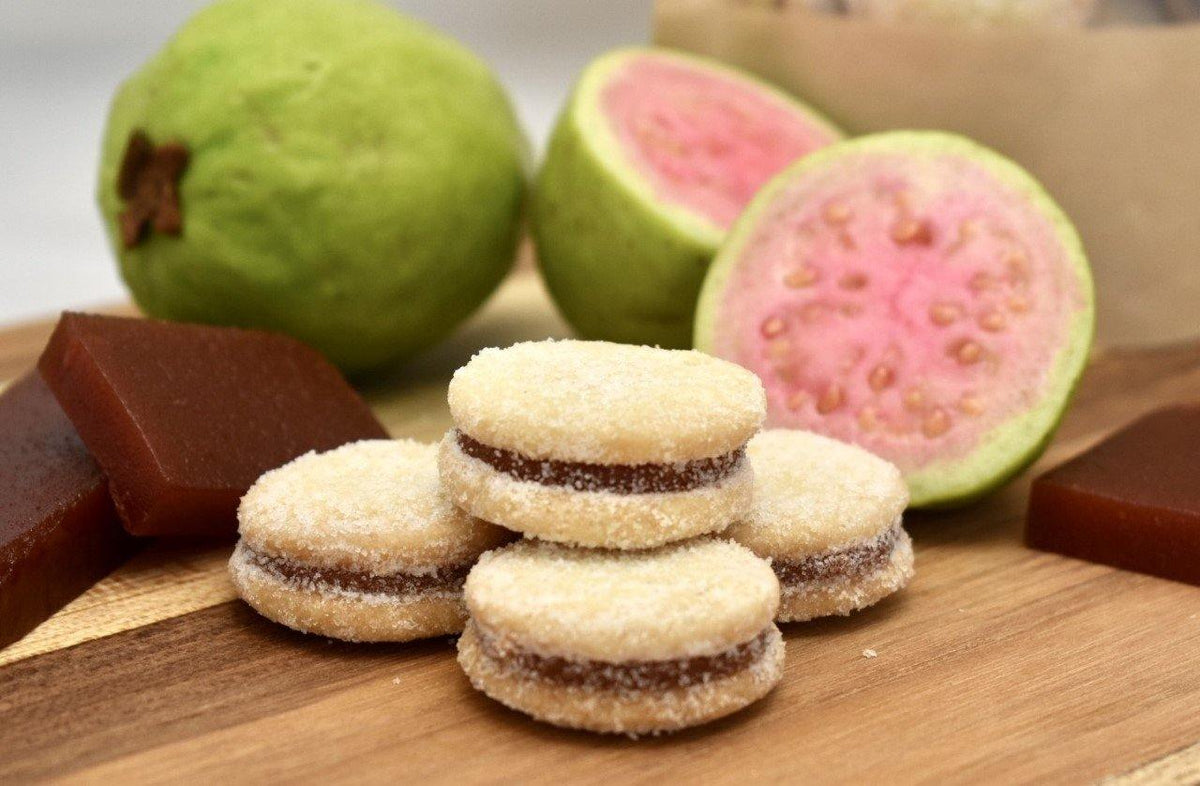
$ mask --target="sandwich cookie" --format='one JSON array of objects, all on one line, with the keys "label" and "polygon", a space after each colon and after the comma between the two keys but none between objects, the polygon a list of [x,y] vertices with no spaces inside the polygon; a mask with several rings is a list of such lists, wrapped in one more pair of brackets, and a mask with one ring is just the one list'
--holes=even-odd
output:
[{"label": "sandwich cookie", "polygon": [[541,539],[587,546],[627,549],[651,547],[722,529],[747,511],[752,495],[752,474],[744,446],[765,419],[765,394],[758,377],[738,366],[697,352],[582,341],[547,341],[483,350],[455,374],[449,388],[449,403],[455,426],[442,441],[439,464],[443,485],[456,504],[478,517]]},{"label": "sandwich cookie", "polygon": [[781,678],[785,643],[773,622],[779,599],[779,585],[769,566],[742,546],[723,540],[699,539],[658,549],[632,552],[574,549],[557,544],[527,540],[485,555],[467,577],[466,596],[471,618],[458,644],[458,660],[475,688],[503,704],[551,724],[608,733],[644,734],[680,730],[736,712],[767,694]]},{"label": "sandwich cookie", "polygon": [[904,587],[914,574],[912,542],[900,524],[908,499],[907,488],[897,467],[863,449],[804,431],[768,430],[753,438],[747,449],[756,474],[756,497],[750,514],[729,529],[727,534],[770,562],[781,584],[782,596],[778,622],[801,621],[863,609]]},{"label": "sandwich cookie", "polygon": [[372,440],[353,443],[325,453],[309,453],[263,475],[242,499],[238,514],[241,539],[230,561],[230,573],[239,595],[265,617],[297,630],[352,641],[403,641],[460,632],[467,616],[461,590],[467,574],[480,554],[513,538],[510,532],[461,513],[440,493],[436,467],[436,446],[405,440]]}]

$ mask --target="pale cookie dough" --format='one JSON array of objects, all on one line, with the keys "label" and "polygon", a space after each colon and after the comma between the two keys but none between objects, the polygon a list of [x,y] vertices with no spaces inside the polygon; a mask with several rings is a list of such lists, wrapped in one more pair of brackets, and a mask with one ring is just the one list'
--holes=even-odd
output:
[{"label": "pale cookie dough", "polygon": [[595,547],[646,548],[721,530],[748,508],[753,476],[743,448],[765,418],[765,394],[757,376],[735,365],[695,352],[580,341],[544,341],[482,351],[455,374],[448,391],[454,427],[442,441],[439,464],[443,486],[457,505],[481,518],[542,539]]},{"label": "pale cookie dough", "polygon": [[511,532],[474,518],[455,508],[440,491],[436,467],[436,446],[405,440],[375,440],[355,443],[322,454],[310,453],[260,478],[242,500],[239,510],[240,541],[230,562],[230,573],[239,595],[262,615],[296,630],[352,641],[401,641],[460,632],[466,619],[461,584],[480,553],[513,539]]},{"label": "pale cookie dough", "polygon": [[459,642],[459,661],[475,688],[510,707],[552,724],[601,732],[639,734],[672,731],[710,721],[743,708],[771,691],[782,675],[784,644],[773,621],[778,605],[778,583],[770,567],[742,546],[721,540],[704,539],[648,551],[628,552],[574,549],[528,540],[485,555],[467,578],[466,596],[472,618]]},{"label": "pale cookie dough", "polygon": [[781,622],[800,621],[833,614],[846,614],[871,605],[904,587],[913,576],[913,552],[910,538],[901,526],[902,514],[908,502],[908,490],[897,467],[857,447],[804,431],[768,430],[753,438],[747,451],[756,473],[755,499],[750,513],[728,530],[727,535],[770,561],[781,583],[782,598],[777,620]]}]

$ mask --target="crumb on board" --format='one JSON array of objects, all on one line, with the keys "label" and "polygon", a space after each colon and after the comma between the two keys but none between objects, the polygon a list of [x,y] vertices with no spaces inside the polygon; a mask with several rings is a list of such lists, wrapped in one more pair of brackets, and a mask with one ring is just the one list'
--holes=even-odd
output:
[{"label": "crumb on board", "polygon": [[879,654],[873,649],[864,649],[862,652],[862,657],[869,659],[876,658]]}]

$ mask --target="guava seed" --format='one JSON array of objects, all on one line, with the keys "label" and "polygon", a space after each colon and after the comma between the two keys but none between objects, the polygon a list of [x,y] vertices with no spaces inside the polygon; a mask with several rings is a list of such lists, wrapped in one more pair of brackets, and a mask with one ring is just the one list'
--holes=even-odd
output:
[{"label": "guava seed", "polygon": [[962,316],[963,310],[961,306],[950,303],[935,303],[930,309],[930,319],[935,325],[946,326],[952,324]]},{"label": "guava seed", "polygon": [[832,225],[841,225],[847,223],[852,216],[852,212],[848,205],[842,202],[835,201],[827,204],[823,212],[823,217],[826,222]]},{"label": "guava seed", "polygon": [[982,402],[977,396],[970,394],[964,394],[960,399],[958,403],[958,409],[965,414],[972,416],[977,416],[983,413],[984,409]]},{"label": "guava seed", "polygon": [[1020,252],[1014,252],[1006,259],[1006,265],[1010,282],[1019,285],[1027,284],[1029,279],[1029,266],[1028,257],[1024,254]]},{"label": "guava seed", "polygon": [[974,219],[966,219],[959,223],[956,240],[947,248],[947,255],[952,256],[958,252],[977,236],[979,231],[979,222]]},{"label": "guava seed", "polygon": [[786,327],[785,321],[778,317],[772,317],[765,320],[761,327],[761,333],[766,338],[773,338],[783,333]]},{"label": "guava seed", "polygon": [[1001,332],[1006,326],[1007,321],[1005,316],[1001,311],[993,309],[980,316],[979,320],[979,324],[981,328],[989,332]]},{"label": "guava seed", "polygon": [[803,408],[808,401],[810,397],[806,391],[801,390],[794,393],[787,399],[786,404],[789,409],[793,411],[798,411]]},{"label": "guava seed", "polygon": [[994,289],[996,285],[996,280],[991,274],[985,271],[980,271],[973,275],[969,282],[969,286],[973,292],[982,292]]},{"label": "guava seed", "polygon": [[784,278],[784,285],[795,290],[813,285],[819,278],[819,273],[815,268],[806,265],[795,269],[788,273]]},{"label": "guava seed", "polygon": [[870,373],[868,380],[869,385],[873,391],[879,392],[891,386],[895,380],[895,371],[889,366],[881,364],[875,366]]},{"label": "guava seed", "polygon": [[929,222],[908,218],[904,218],[892,228],[892,238],[898,245],[922,245],[927,246],[931,244],[933,240],[932,226]]},{"label": "guava seed", "polygon": [[817,411],[822,415],[828,414],[838,409],[844,402],[844,390],[840,385],[833,383],[828,386],[822,394],[817,403]]},{"label": "guava seed", "polygon": [[844,275],[839,282],[839,286],[844,289],[854,291],[864,289],[868,284],[868,277],[864,274],[860,272]]},{"label": "guava seed", "polygon": [[903,401],[905,408],[911,411],[920,411],[925,406],[925,395],[920,389],[912,388],[905,392]]},{"label": "guava seed", "polygon": [[983,347],[976,341],[969,339],[964,339],[951,344],[947,352],[952,356],[962,365],[972,365],[979,362],[983,356]]},{"label": "guava seed", "polygon": [[943,435],[950,429],[952,422],[948,413],[943,408],[937,408],[930,413],[924,420],[922,424],[922,433],[928,438],[935,438]]}]

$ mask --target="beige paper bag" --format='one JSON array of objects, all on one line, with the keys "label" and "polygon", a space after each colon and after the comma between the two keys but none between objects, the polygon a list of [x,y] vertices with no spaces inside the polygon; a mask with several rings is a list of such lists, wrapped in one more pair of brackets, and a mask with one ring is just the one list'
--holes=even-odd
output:
[{"label": "beige paper bag", "polygon": [[763,75],[815,105],[854,134],[898,128],[940,128],[964,133],[1011,156],[1039,177],[1077,224],[1091,258],[1097,283],[1099,341],[1108,344],[1153,343],[1200,337],[1200,25],[1059,30],[968,30],[910,25],[885,25],[743,0],[657,0],[655,32],[656,43],[716,57]]}]

